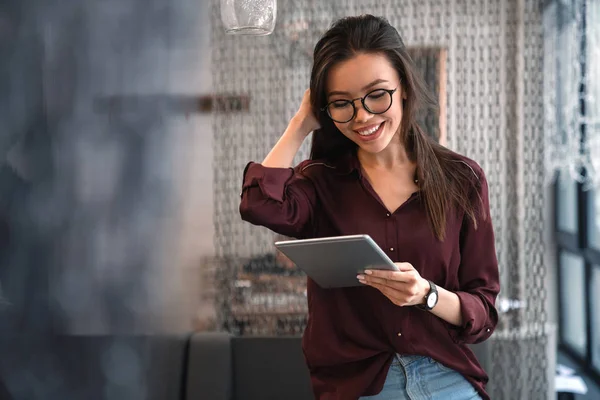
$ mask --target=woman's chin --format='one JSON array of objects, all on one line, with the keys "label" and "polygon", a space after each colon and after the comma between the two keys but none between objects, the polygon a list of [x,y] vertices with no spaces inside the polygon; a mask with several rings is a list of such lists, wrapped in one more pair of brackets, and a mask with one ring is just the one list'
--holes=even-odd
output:
[{"label": "woman's chin", "polygon": [[376,154],[381,152],[385,150],[389,145],[391,141],[391,138],[381,137],[376,140],[369,142],[361,142],[363,141],[357,143],[355,142],[362,151],[372,154]]}]

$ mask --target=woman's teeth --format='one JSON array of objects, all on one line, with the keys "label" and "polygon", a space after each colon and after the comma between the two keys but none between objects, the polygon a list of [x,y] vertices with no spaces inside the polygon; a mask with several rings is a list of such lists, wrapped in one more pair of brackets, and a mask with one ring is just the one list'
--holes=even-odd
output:
[{"label": "woman's teeth", "polygon": [[366,136],[368,136],[374,133],[378,130],[381,125],[381,124],[378,125],[368,130],[361,131],[357,131],[359,135]]}]

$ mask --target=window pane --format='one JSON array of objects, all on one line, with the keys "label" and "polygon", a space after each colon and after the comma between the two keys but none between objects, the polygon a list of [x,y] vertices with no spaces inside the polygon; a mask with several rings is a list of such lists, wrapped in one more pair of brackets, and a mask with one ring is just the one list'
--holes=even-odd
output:
[{"label": "window pane", "polygon": [[595,265],[592,269],[591,296],[591,310],[592,332],[592,363],[598,372],[600,372],[600,265]]},{"label": "window pane", "polygon": [[560,294],[562,323],[561,330],[565,344],[569,345],[573,349],[585,357],[587,343],[585,319],[585,307],[586,303],[585,290],[585,283],[584,262],[581,257],[571,253],[563,251],[560,256],[560,269],[561,273]]},{"label": "window pane", "polygon": [[[587,2],[587,17],[588,19],[586,36],[587,40],[586,42],[587,48],[586,54],[587,60],[586,64],[590,66],[596,66],[593,68],[588,68],[586,72],[587,76],[586,90],[588,95],[586,99],[586,105],[585,110],[588,118],[586,131],[588,144],[590,145],[591,159],[596,161],[600,160],[600,78],[600,68],[598,68],[600,61],[600,51],[598,51],[600,44],[600,1],[596,0]],[[587,211],[589,246],[594,248],[600,251],[600,191],[596,190],[588,199],[588,209]],[[597,166],[596,173],[600,173]]]},{"label": "window pane", "polygon": [[569,175],[562,171],[557,178],[557,226],[558,230],[569,233],[577,234],[578,232],[577,214],[578,210],[577,201],[577,184]]},{"label": "window pane", "polygon": [[591,190],[588,195],[587,219],[588,223],[588,246],[600,251],[600,195]]}]

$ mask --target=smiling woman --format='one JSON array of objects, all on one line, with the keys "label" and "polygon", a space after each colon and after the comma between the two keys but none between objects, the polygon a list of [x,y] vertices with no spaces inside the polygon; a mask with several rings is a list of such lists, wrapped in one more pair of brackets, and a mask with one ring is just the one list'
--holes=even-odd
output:
[{"label": "smiling woman", "polygon": [[[489,379],[466,344],[482,342],[491,336],[499,318],[494,304],[500,288],[485,174],[476,162],[443,147],[425,133],[417,121],[418,112],[435,103],[418,74],[396,29],[384,19],[366,15],[338,20],[316,44],[310,84],[299,109],[277,143],[261,164],[250,162],[244,171],[240,212],[243,219],[290,237],[307,238],[360,234],[370,235],[399,268],[397,272],[370,270],[356,277],[362,286],[324,290],[309,278],[307,282],[309,316],[302,347],[311,375],[315,396],[319,399],[407,399],[440,399],[489,399],[484,387]],[[310,159],[291,169],[294,158],[305,138],[314,131]]]},{"label": "smiling woman", "polygon": [[[415,180],[420,180],[423,199],[429,212],[429,220],[438,238],[443,238],[446,213],[448,202],[457,204],[474,220],[474,207],[468,198],[469,184],[473,172],[457,162],[457,155],[431,139],[417,123],[418,112],[436,107],[436,101],[417,72],[406,47],[396,30],[389,23],[379,31],[374,22],[365,20],[365,28],[380,36],[366,34],[339,23],[326,33],[316,45],[314,55],[315,60],[311,75],[311,111],[319,117],[320,129],[314,133],[311,154],[312,159],[332,159],[355,152],[361,160],[361,166],[372,165],[373,157],[389,166],[397,161],[404,167],[404,178],[409,184]],[[390,107],[382,113],[371,113],[365,105],[363,97],[369,89],[397,90],[389,97]],[[341,123],[349,116],[350,107],[342,119],[337,113],[335,118],[331,118],[332,104],[347,104],[351,100],[354,118]],[[363,134],[382,124],[380,130],[368,135]],[[324,105],[330,118],[322,118]],[[357,110],[355,103],[359,98],[362,104]]]}]

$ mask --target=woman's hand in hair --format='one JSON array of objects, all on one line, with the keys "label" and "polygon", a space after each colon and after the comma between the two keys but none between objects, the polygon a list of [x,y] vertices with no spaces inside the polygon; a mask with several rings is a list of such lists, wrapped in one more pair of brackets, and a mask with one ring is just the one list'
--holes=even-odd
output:
[{"label": "woman's hand in hair", "polygon": [[312,111],[310,100],[310,89],[307,89],[305,92],[299,109],[293,118],[302,127],[299,131],[306,135],[305,137],[312,132],[320,128],[320,124]]},{"label": "woman's hand in hair", "polygon": [[283,134],[264,160],[261,164],[266,167],[286,168],[290,168],[299,149],[304,141],[311,132],[321,127],[312,112],[310,102],[310,90],[306,90],[300,107],[296,114],[291,120],[288,126]]}]

